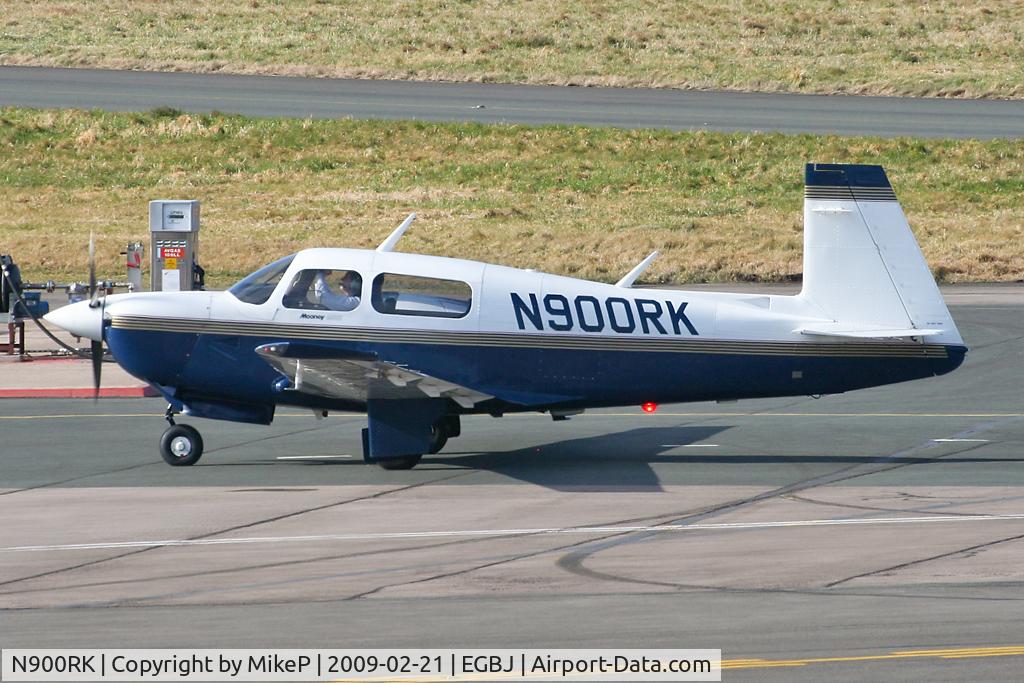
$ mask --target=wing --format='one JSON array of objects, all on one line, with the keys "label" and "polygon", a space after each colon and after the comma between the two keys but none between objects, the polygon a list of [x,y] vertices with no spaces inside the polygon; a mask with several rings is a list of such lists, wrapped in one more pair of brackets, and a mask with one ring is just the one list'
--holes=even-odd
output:
[{"label": "wing", "polygon": [[438,378],[416,370],[381,360],[375,355],[347,352],[321,347],[280,342],[259,346],[255,350],[264,360],[290,380],[292,390],[325,397],[364,402],[369,399],[390,399],[449,398],[464,408],[470,409],[479,403],[495,398],[488,394]]}]

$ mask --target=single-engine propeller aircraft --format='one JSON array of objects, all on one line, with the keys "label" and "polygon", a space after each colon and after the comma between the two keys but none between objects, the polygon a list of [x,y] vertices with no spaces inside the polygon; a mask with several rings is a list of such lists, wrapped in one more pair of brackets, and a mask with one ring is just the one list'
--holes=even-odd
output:
[{"label": "single-engine propeller aircraft", "polygon": [[410,216],[375,250],[311,248],[268,264],[224,292],[133,293],[92,298],[51,312],[45,319],[91,341],[96,361],[104,339],[121,367],[152,384],[169,402],[160,453],[170,465],[191,465],[200,458],[204,445],[197,429],[174,421],[174,414],[269,425],[278,405],[307,407],[319,414],[331,410],[366,411],[369,427],[363,430],[363,458],[387,469],[408,469],[460,433],[460,415],[546,410],[555,420],[596,407],[835,393],[944,374],[960,366],[967,351],[881,166],[808,163],[805,173],[803,285],[799,295],[787,296],[631,288],[656,251],[614,285],[470,261],[395,252],[394,247],[415,216]]}]

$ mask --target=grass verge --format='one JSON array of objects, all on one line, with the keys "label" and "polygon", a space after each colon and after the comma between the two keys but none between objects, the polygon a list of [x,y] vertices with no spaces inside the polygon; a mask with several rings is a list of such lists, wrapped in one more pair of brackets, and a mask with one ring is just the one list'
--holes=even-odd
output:
[{"label": "grass verge", "polygon": [[226,2],[108,0],[103,3],[64,0],[10,1],[0,2],[0,63],[248,73],[605,85],[974,97],[1024,97],[1024,4],[1017,0],[956,1],[836,0],[705,0],[699,3],[674,0],[580,0],[571,4],[530,0],[388,0],[364,3],[297,0]]},{"label": "grass verge", "polygon": [[950,141],[738,134],[409,122],[277,120],[221,115],[186,115],[171,111],[130,114],[0,109],[0,252],[13,254],[28,279],[84,277],[88,233],[96,232],[101,273],[114,276],[124,272],[118,253],[128,241],[148,239],[147,201],[159,198],[202,199],[202,261],[214,285],[223,285],[281,255],[310,246],[374,247],[412,210],[421,216],[400,245],[406,251],[484,260],[613,282],[654,248],[663,253],[644,277],[645,282],[779,281],[796,280],[801,272],[803,165],[806,161],[884,163],[932,268],[942,282],[1016,280],[1024,273],[1024,145],[1008,141]]}]

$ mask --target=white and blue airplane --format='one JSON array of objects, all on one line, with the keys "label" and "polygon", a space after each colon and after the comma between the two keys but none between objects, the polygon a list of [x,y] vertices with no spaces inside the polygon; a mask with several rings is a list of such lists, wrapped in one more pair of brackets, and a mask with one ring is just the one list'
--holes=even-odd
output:
[{"label": "white and blue airplane", "polygon": [[45,319],[76,335],[92,339],[98,388],[98,355],[105,340],[118,364],[155,387],[169,401],[160,452],[170,465],[192,465],[202,456],[203,443],[197,429],[173,422],[175,414],[269,425],[278,405],[306,407],[321,415],[330,410],[367,412],[368,428],[363,430],[364,459],[388,469],[408,469],[460,433],[460,415],[542,411],[559,420],[589,408],[751,398],[832,394],[949,373],[961,364],[967,351],[881,166],[808,163],[805,174],[803,285],[794,296],[699,292],[670,289],[635,289],[631,286],[657,251],[614,285],[471,261],[395,252],[394,247],[414,216],[410,217],[375,250],[321,248],[304,250],[269,264],[223,292],[129,293],[81,302],[52,311]]}]

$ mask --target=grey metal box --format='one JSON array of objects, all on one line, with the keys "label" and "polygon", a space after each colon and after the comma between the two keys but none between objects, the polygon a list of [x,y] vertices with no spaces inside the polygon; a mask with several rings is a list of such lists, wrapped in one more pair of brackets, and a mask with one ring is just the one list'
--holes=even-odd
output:
[{"label": "grey metal box", "polygon": [[150,232],[198,232],[200,223],[200,202],[196,200],[152,200],[149,204]]}]

